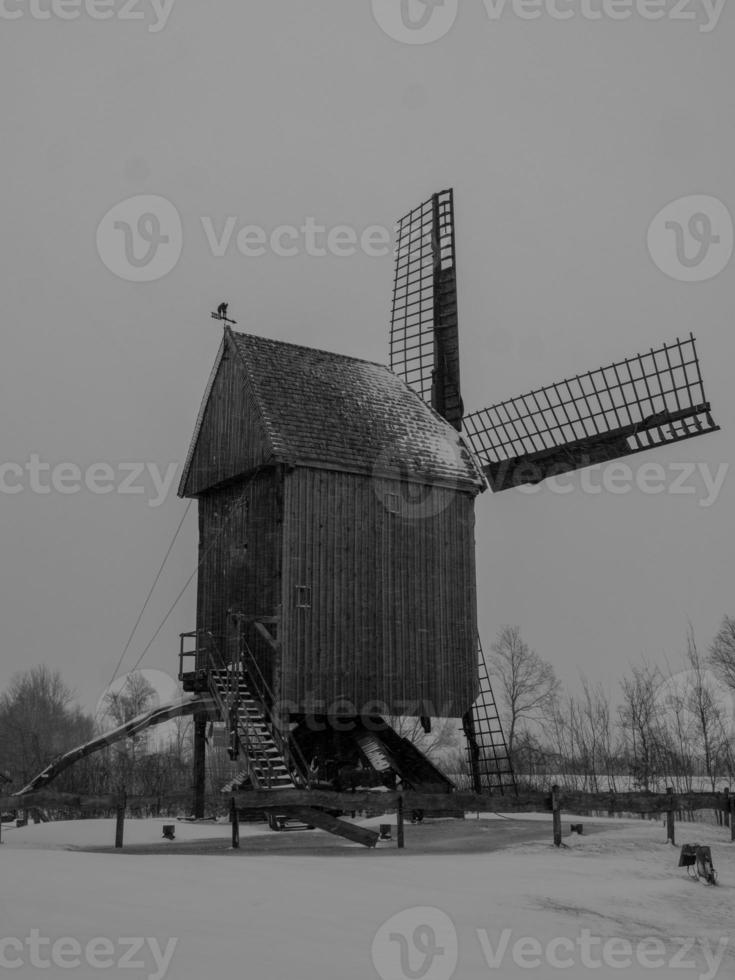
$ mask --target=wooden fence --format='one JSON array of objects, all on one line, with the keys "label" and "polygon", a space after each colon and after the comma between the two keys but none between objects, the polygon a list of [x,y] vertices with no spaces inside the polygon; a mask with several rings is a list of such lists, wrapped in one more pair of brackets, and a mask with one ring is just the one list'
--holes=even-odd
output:
[{"label": "wooden fence", "polygon": [[[708,810],[721,813],[723,826],[730,828],[731,841],[735,842],[735,795],[729,792],[676,794],[671,788],[665,793],[632,792],[628,793],[590,793],[562,790],[554,786],[551,793],[529,792],[513,796],[465,793],[431,794],[411,792],[337,792],[313,790],[262,790],[225,794],[209,803],[241,810],[286,813],[308,806],[348,812],[366,812],[373,815],[396,813],[398,817],[398,840],[403,838],[403,813],[421,810],[432,814],[455,813],[459,810],[474,812],[547,812],[552,816],[553,841],[556,846],[561,846],[561,814],[576,815],[604,812],[610,815],[625,813],[666,815],[668,840],[675,844],[675,819],[677,814]],[[191,793],[155,797],[107,795],[94,797],[42,791],[21,796],[0,796],[1,810],[27,811],[39,808],[77,811],[114,811],[116,815],[116,846],[122,847],[123,823],[126,811],[149,807],[174,806],[191,807]]]}]

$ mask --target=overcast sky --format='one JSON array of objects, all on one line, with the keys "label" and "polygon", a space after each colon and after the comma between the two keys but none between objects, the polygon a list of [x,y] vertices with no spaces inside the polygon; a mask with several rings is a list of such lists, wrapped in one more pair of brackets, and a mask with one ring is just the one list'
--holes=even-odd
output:
[{"label": "overcast sky", "polygon": [[[634,475],[629,493],[597,492],[603,476],[566,481],[574,492],[486,493],[478,501],[477,545],[481,627],[486,646],[502,623],[514,623],[573,689],[579,669],[613,689],[631,660],[678,658],[689,619],[704,644],[735,605],[733,594],[735,467],[717,493],[704,482],[733,462],[734,275],[728,213],[735,209],[732,58],[735,11],[691,0],[687,8],[638,3],[569,0],[538,7],[447,0],[420,30],[424,4],[410,0],[413,29],[403,25],[398,0],[243,2],[103,5],[6,0],[0,19],[0,69],[3,91],[0,269],[3,283],[3,354],[0,363],[3,487],[0,495],[2,630],[1,687],[15,672],[43,662],[58,668],[90,709],[108,681],[185,507],[174,491],[221,331],[208,312],[226,298],[240,330],[385,362],[392,268],[389,248],[314,249],[300,232],[269,241],[277,226],[385,227],[435,190],[455,186],[463,395],[471,410],[683,335],[697,334],[707,390],[723,432],[629,459]],[[196,566],[196,518],[192,507],[122,669],[132,667]],[[192,582],[142,663],[175,675],[179,632],[195,627],[195,590]],[[637,468],[652,460],[664,465],[667,493],[643,493]],[[688,260],[677,265],[662,243],[679,222]],[[649,224],[671,201],[680,201],[653,235],[653,257],[647,243]],[[684,465],[705,467],[686,479],[687,494],[670,492]],[[164,500],[150,474],[177,476]],[[38,492],[53,475],[68,492]]]}]

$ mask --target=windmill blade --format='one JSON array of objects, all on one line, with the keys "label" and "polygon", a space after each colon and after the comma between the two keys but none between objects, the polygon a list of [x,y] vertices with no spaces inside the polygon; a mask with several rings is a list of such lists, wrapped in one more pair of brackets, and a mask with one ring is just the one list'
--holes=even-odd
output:
[{"label": "windmill blade", "polygon": [[390,339],[390,367],[441,415],[457,428],[461,428],[463,410],[460,392],[456,270],[453,190],[437,193],[398,221]]},{"label": "windmill blade", "polygon": [[694,336],[671,344],[528,393],[466,416],[466,434],[495,492],[524,484],[536,484],[549,477],[719,430],[711,415],[711,407],[705,395]]}]

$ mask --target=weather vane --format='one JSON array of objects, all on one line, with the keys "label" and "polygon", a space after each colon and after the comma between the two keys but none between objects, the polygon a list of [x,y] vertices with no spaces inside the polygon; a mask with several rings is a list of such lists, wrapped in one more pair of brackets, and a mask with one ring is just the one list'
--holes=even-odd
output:
[{"label": "weather vane", "polygon": [[236,325],[237,322],[228,318],[228,302],[221,302],[217,308],[216,312],[211,312],[211,317],[218,320],[224,321],[225,324],[230,325]]}]

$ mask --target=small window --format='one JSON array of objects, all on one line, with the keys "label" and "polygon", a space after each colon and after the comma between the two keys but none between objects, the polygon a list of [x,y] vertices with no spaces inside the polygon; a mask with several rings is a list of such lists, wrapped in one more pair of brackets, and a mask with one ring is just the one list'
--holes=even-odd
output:
[{"label": "small window", "polygon": [[397,514],[399,511],[399,496],[395,493],[385,493],[384,504],[387,512]]},{"label": "small window", "polygon": [[296,608],[311,608],[311,588],[306,586],[296,586]]}]

